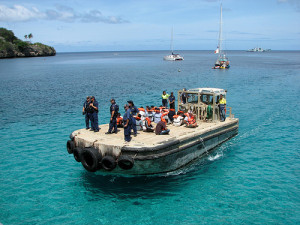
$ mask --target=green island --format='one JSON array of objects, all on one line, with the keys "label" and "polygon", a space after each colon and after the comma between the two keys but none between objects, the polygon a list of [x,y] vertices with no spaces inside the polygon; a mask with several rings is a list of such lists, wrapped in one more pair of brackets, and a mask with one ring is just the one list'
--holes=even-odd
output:
[{"label": "green island", "polygon": [[50,46],[37,42],[35,43],[31,43],[30,39],[34,36],[30,33],[29,35],[24,35],[25,39],[29,39],[29,41],[23,41],[16,37],[12,31],[1,27],[0,30],[0,58],[5,58],[26,57],[33,57],[48,56],[52,56],[56,55],[56,52],[54,48]]}]

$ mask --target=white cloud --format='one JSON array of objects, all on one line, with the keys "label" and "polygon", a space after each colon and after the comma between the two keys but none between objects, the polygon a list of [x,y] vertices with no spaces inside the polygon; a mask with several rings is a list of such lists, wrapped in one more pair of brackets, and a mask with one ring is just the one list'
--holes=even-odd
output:
[{"label": "white cloud", "polygon": [[0,21],[10,22],[14,22],[27,21],[35,19],[40,19],[45,18],[45,14],[41,12],[36,8],[35,7],[29,8],[19,5],[14,5],[14,6],[10,8],[4,5],[0,5]]},{"label": "white cloud", "polygon": [[44,12],[38,11],[40,10],[34,7],[30,8],[27,8],[21,5],[15,5],[12,7],[8,7],[4,5],[0,5],[0,21],[7,22],[22,22],[26,21],[43,19],[46,20],[53,20],[72,23],[73,22],[94,23],[102,22],[103,23],[117,24],[122,23],[127,23],[128,21],[122,19],[122,18],[114,16],[105,16],[98,10],[91,10],[87,12],[77,12],[72,8],[67,6],[59,5],[56,6],[56,9],[49,9]]}]

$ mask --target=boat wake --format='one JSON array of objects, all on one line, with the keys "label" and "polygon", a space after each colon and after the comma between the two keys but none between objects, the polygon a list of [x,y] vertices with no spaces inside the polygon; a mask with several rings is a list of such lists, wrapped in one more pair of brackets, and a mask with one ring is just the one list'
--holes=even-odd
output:
[{"label": "boat wake", "polygon": [[214,156],[210,155],[208,157],[209,162],[210,161],[214,161],[222,157],[223,157],[223,152],[219,152],[221,153],[218,153],[215,155]]}]

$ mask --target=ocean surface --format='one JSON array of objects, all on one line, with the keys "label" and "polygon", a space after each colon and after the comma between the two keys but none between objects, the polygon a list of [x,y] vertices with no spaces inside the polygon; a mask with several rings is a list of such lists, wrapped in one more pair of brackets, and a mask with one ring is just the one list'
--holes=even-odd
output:
[{"label": "ocean surface", "polygon": [[[275,51],[260,53],[255,53],[240,51],[228,51],[232,67],[228,70],[211,70],[217,56],[210,51],[180,51],[186,60],[175,62],[163,61],[163,56],[170,52],[164,51],[139,52],[59,53],[54,57],[6,59],[0,61],[0,223],[5,224],[168,224],[300,224],[300,106],[299,102],[300,90],[300,51]],[[100,104],[99,124],[109,123],[109,100],[113,96],[119,105],[123,105],[128,100],[133,100],[137,106],[160,105],[162,91],[174,91],[176,98],[179,88],[214,87],[228,89],[227,105],[233,108],[233,112],[240,121],[239,134],[217,148],[208,156],[178,171],[158,176],[122,177],[87,172],[66,150],[66,143],[71,132],[84,126],[84,117],[81,112],[86,95],[94,95]]]}]

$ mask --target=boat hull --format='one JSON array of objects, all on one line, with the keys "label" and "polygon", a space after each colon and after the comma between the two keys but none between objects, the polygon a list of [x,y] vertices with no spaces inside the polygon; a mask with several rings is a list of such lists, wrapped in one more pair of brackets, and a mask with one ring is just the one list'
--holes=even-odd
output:
[{"label": "boat hull", "polygon": [[[208,133],[191,138],[190,138],[183,142],[180,142],[170,147],[161,150],[155,153],[151,153],[148,155],[141,155],[137,154],[135,157],[135,162],[134,167],[130,170],[123,170],[118,167],[109,173],[123,174],[134,175],[149,175],[154,174],[165,173],[178,170],[191,162],[204,156],[211,151],[217,146],[238,134],[238,122],[229,126],[225,129],[208,132]],[[133,156],[137,153],[124,150],[122,154]]]},{"label": "boat hull", "polygon": [[[107,135],[104,133],[108,128],[108,124],[101,125],[101,131],[96,133],[83,129],[78,130],[73,132],[70,137],[72,139],[67,142],[68,153],[73,153],[75,160],[82,163],[83,167],[90,172],[131,175],[146,175],[164,173],[174,171],[188,164],[194,160],[199,159],[220,144],[238,134],[239,120],[235,118],[228,118],[223,122],[199,122],[199,126],[195,128],[178,127],[169,125],[171,131],[169,135],[156,135],[152,133],[145,132],[141,132],[129,143],[123,143],[123,132],[118,132],[118,134]],[[124,158],[130,166],[124,165]]]}]

